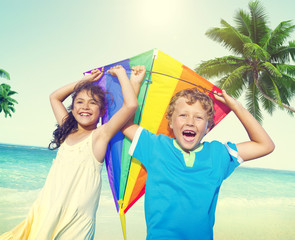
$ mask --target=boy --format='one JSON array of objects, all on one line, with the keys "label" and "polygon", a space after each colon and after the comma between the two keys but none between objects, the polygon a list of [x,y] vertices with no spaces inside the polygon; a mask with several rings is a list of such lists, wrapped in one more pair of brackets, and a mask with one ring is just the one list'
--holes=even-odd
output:
[{"label": "boy", "polygon": [[[138,159],[145,167],[147,171],[147,177],[145,195],[145,213],[147,228],[147,239],[188,240],[213,239],[213,228],[215,217],[215,212],[219,190],[223,180],[228,177],[241,162],[257,158],[268,154],[274,150],[274,144],[266,132],[256,120],[239,102],[227,95],[225,91],[215,96],[218,100],[223,102],[234,112],[245,128],[251,140],[236,144],[231,143],[223,144],[217,141],[200,143],[202,139],[213,125],[214,112],[212,99],[195,89],[186,89],[178,93],[172,98],[167,110],[169,125],[176,139],[172,139],[165,135],[156,135],[131,122],[126,125],[121,131],[133,142],[128,153]],[[131,80],[135,93],[138,94],[140,86],[145,74],[145,67],[137,66]]]}]

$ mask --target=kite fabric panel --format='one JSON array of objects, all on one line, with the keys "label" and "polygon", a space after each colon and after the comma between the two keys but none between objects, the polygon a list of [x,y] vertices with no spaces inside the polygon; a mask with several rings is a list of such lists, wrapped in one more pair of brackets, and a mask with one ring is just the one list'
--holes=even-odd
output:
[{"label": "kite fabric panel", "polygon": [[[214,117],[215,125],[219,123],[230,111],[228,107],[214,98],[214,91],[221,92],[221,90],[189,68],[161,51],[154,49],[119,62],[104,66],[105,71],[116,65],[122,65],[126,70],[129,77],[133,66],[140,65],[144,65],[147,71],[146,75],[138,96],[139,107],[135,115],[134,122],[143,127],[156,134],[165,134],[171,137],[174,137],[168,126],[168,121],[165,117],[166,109],[172,96],[179,91],[183,89],[196,87],[211,97],[214,101],[215,115]],[[131,142],[119,131],[109,143],[105,159],[109,181],[117,210],[121,214],[125,214],[128,210],[145,192],[146,172],[145,167],[136,159],[129,156],[128,152]],[[123,102],[121,88],[117,78],[105,73],[98,83],[102,88],[108,92],[107,97],[108,107],[107,111],[102,120],[102,123],[107,122],[116,111],[122,106]]]}]

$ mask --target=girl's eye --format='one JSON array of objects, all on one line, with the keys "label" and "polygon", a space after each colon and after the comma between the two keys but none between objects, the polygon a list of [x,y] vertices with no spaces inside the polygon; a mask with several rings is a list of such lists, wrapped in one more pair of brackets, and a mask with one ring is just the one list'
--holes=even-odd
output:
[{"label": "girl's eye", "polygon": [[186,117],[188,115],[184,114],[181,114],[178,116],[182,117]]}]

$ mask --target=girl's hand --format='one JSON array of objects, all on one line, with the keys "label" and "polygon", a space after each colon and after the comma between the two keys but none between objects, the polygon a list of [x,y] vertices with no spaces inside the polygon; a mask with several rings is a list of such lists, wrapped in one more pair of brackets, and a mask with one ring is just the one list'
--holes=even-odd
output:
[{"label": "girl's hand", "polygon": [[144,66],[139,65],[137,66],[132,67],[132,72],[130,77],[130,81],[134,83],[141,84],[145,76],[146,72],[145,66]]},{"label": "girl's hand", "polygon": [[101,72],[99,69],[96,69],[92,70],[90,74],[85,74],[83,78],[81,79],[84,81],[90,81],[94,82],[98,80],[102,77],[104,69],[103,67]]},{"label": "girl's hand", "polygon": [[117,77],[121,74],[126,74],[126,70],[120,65],[117,65],[117,66],[110,68],[107,72],[111,74],[113,76],[117,76]]}]

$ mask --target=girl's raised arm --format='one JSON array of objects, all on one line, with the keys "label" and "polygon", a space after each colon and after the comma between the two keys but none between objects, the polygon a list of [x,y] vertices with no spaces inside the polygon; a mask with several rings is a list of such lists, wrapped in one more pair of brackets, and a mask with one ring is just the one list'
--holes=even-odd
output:
[{"label": "girl's raised arm", "polygon": [[108,122],[103,125],[103,132],[105,141],[108,142],[126,123],[129,119],[129,118],[133,116],[138,106],[137,98],[132,87],[129,79],[124,68],[121,66],[116,66],[107,71],[113,76],[117,76],[119,81],[121,85],[124,102],[122,106],[112,117]]},{"label": "girl's raised arm", "polygon": [[[143,82],[146,72],[145,66],[141,65],[143,66],[138,66],[132,67],[132,73],[130,79],[131,84],[134,90],[136,96],[138,96],[142,82]],[[129,139],[132,141],[137,130],[139,126],[138,125],[134,123],[134,116],[132,116],[124,126],[121,130],[124,135]]]},{"label": "girl's raised arm", "polygon": [[50,96],[50,101],[53,112],[58,123],[61,127],[63,120],[68,113],[66,108],[63,104],[63,101],[72,93],[74,89],[77,84],[83,81],[96,81],[101,78],[103,74],[100,70],[96,69],[91,72],[92,73],[86,75],[79,81],[74,82],[64,86],[54,91]]}]

